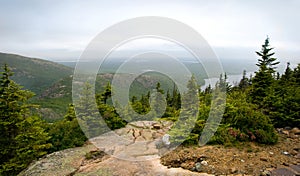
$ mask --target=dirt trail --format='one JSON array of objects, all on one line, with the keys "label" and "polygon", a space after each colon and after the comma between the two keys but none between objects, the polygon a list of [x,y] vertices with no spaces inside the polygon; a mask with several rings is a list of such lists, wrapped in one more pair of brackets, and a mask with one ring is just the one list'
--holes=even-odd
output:
[{"label": "dirt trail", "polygon": [[180,147],[172,151],[168,151],[168,147],[161,146],[161,139],[170,128],[172,124],[165,122],[141,121],[139,122],[129,123],[126,127],[89,140],[91,143],[82,147],[64,150],[50,154],[40,160],[35,162],[19,175],[22,176],[29,176],[33,175],[38,176],[63,176],[99,176],[177,176],[206,176],[210,174],[217,175],[299,175],[300,171],[300,129],[288,130],[278,129],[280,137],[279,143],[273,146],[258,145],[253,143],[248,143],[244,146],[238,148],[234,147],[215,146],[193,147]]},{"label": "dirt trail", "polygon": [[275,145],[261,145],[254,143],[247,143],[234,147],[225,147],[220,145],[199,147],[181,147],[169,153],[161,158],[161,162],[165,165],[171,167],[180,167],[189,170],[194,170],[196,163],[201,163],[201,156],[208,165],[203,165],[199,170],[202,172],[218,175],[263,175],[286,176],[300,175],[300,130],[297,128],[288,130],[282,129],[277,129],[279,137],[279,142]]}]

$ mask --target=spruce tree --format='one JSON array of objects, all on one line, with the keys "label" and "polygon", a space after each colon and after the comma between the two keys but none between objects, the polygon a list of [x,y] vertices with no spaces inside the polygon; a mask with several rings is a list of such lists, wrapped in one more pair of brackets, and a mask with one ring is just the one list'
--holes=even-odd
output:
[{"label": "spruce tree", "polygon": [[258,58],[258,63],[256,64],[259,68],[263,70],[271,73],[275,73],[276,65],[279,64],[279,63],[276,58],[273,57],[273,56],[275,53],[271,51],[275,48],[271,48],[269,42],[269,37],[267,37],[264,44],[262,46],[262,50],[260,52],[256,52],[256,53],[260,58],[259,60]]},{"label": "spruce tree", "polygon": [[270,97],[269,100],[270,98],[268,105],[272,110],[269,115],[273,121],[274,125],[277,127],[284,127],[288,126],[292,127],[296,127],[300,126],[300,118],[299,120],[300,114],[300,84],[298,79],[299,79],[299,71],[297,76],[297,70],[299,70],[299,66],[293,70],[289,67],[289,62],[284,73],[276,83],[274,87],[275,91],[275,96]]},{"label": "spruce tree", "polygon": [[244,90],[248,87],[250,83],[249,84],[249,80],[246,76],[246,70],[243,71],[243,76],[239,83],[239,88],[243,90]]},{"label": "spruce tree", "polygon": [[172,145],[176,146],[182,143],[183,142],[188,143],[192,143],[198,140],[199,135],[194,133],[190,134],[195,125],[196,121],[198,117],[199,99],[199,87],[197,83],[196,79],[193,75],[187,84],[187,91],[183,94],[181,107],[180,112],[180,117],[175,123],[171,130],[167,133],[171,136],[170,140],[172,144]]},{"label": "spruce tree", "polygon": [[0,153],[0,175],[15,175],[27,166],[33,160],[45,154],[47,149],[52,146],[46,142],[49,139],[48,134],[43,130],[44,122],[39,117],[31,115],[29,109],[31,106],[27,102],[34,94],[31,92],[26,90],[22,90],[22,87],[9,78],[13,75],[7,65],[4,65],[3,71],[0,80]]},{"label": "spruce tree", "polygon": [[263,45],[262,44],[262,49],[260,52],[256,52],[256,53],[260,58],[258,59],[258,63],[256,64],[259,68],[254,77],[252,80],[252,89],[251,94],[252,102],[262,105],[263,101],[263,100],[268,94],[272,88],[272,84],[274,83],[275,79],[274,80],[275,75],[274,75],[276,67],[275,66],[280,63],[275,60],[278,60],[272,56],[276,53],[271,51],[275,48],[271,48],[269,44],[269,40],[268,36]]},{"label": "spruce tree", "polygon": [[[92,86],[89,82],[85,82],[83,86],[80,97],[77,101],[75,105],[77,116],[80,124],[87,137],[90,138],[98,136],[109,130],[105,127],[106,126],[101,117],[99,114],[98,110],[93,101],[94,98],[95,100],[95,96],[93,93]],[[105,105],[107,99],[104,99],[104,103],[103,104]],[[99,97],[102,98],[104,97]]]},{"label": "spruce tree", "polygon": [[102,96],[104,104],[107,104],[107,100],[111,97],[111,86],[110,82],[108,82],[103,93],[102,92]]}]

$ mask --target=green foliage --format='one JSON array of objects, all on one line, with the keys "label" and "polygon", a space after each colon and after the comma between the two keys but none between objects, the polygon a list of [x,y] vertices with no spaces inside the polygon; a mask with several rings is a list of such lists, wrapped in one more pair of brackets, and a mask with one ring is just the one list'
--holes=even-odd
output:
[{"label": "green foliage", "polygon": [[[277,142],[277,138],[275,130],[268,116],[267,116],[260,110],[259,110],[257,105],[250,103],[245,100],[247,95],[243,92],[237,91],[233,92],[227,97],[226,108],[223,120],[225,124],[230,124],[230,128],[231,127],[238,130],[238,140],[245,141],[256,141],[260,143],[272,144]],[[262,130],[266,135],[260,135]]]},{"label": "green foliage", "polygon": [[187,85],[187,92],[184,93],[180,111],[180,116],[173,127],[169,134],[171,137],[170,141],[172,145],[176,145],[180,144],[184,142],[188,144],[194,143],[195,139],[198,139],[199,134],[194,133],[190,133],[193,128],[196,121],[198,117],[199,99],[198,100],[199,87],[196,80],[194,76],[192,76]]},{"label": "green foliage", "polygon": [[[68,104],[72,103],[72,81],[73,77],[72,76],[68,76],[61,79],[53,84],[39,95],[33,98],[32,102],[36,104],[39,104],[41,108],[37,110],[37,113],[41,114],[41,115],[45,121],[49,122],[54,122],[62,119],[62,118],[67,111],[68,109]],[[99,93],[104,93],[105,89],[106,89],[108,84],[109,84],[110,78],[105,76],[106,75],[97,75],[96,84],[95,82],[95,87],[97,87],[96,92]]]},{"label": "green foliage", "polygon": [[280,62],[276,62],[276,58],[273,58],[274,53],[269,53],[273,48],[269,48],[269,39],[267,38],[261,52],[256,52],[261,57],[258,62],[259,70],[256,74],[252,81],[250,96],[250,100],[254,103],[258,105],[263,110],[264,114],[268,115],[271,119],[273,124],[277,127],[294,126],[300,126],[300,121],[299,116],[300,106],[298,102],[300,102],[299,72],[299,66],[293,70],[289,67],[289,62],[285,71],[285,72],[281,77],[278,73],[276,80],[274,74],[276,71],[274,66]]},{"label": "green foliage", "polygon": [[110,96],[111,98],[111,87],[110,82],[108,82],[103,93],[101,94],[102,96],[101,97],[104,104],[107,104],[107,101]]},{"label": "green foliage", "polygon": [[27,104],[28,99],[34,95],[31,91],[23,90],[20,86],[10,79],[11,73],[7,65],[4,65],[2,75],[0,79],[0,132],[0,175],[15,175],[27,166],[33,160],[45,154],[47,149],[52,145],[46,142],[49,139],[48,134],[44,131],[43,126],[44,122],[38,117],[30,114],[29,108],[34,106]]},{"label": "green foliage", "polygon": [[[111,87],[109,83],[107,85],[104,91],[101,93],[94,95],[92,89],[92,87],[87,81],[83,86],[80,98],[76,104],[76,110],[78,119],[80,124],[88,138],[96,137],[106,132],[126,126],[126,122],[120,118],[113,106],[108,104],[108,102],[111,102]],[[96,98],[96,105],[92,100]]]},{"label": "green foliage", "polygon": [[64,117],[64,119],[48,125],[48,132],[51,137],[49,141],[52,145],[50,152],[52,152],[69,148],[81,146],[84,144],[87,139],[85,135],[82,131],[78,123],[75,113],[74,106],[70,103],[67,114]]},{"label": "green foliage", "polygon": [[212,144],[220,144],[228,146],[232,145],[237,142],[237,138],[233,135],[229,134],[229,130],[230,128],[228,124],[227,125],[221,124],[215,134],[210,140],[209,143]]},{"label": "green foliage", "polygon": [[269,107],[265,108],[268,110],[267,112],[276,127],[284,127],[288,126],[293,127],[300,127],[300,87],[299,77],[300,63],[294,70],[290,69],[288,63],[285,73],[275,82],[274,87],[274,91],[269,94],[264,100],[264,103]]},{"label": "green foliage", "polygon": [[100,103],[99,105],[98,103],[98,108],[101,115],[109,129],[113,130],[118,129],[123,127],[127,124],[116,112],[115,108],[111,106],[106,104]]},{"label": "green foliage", "polygon": [[78,118],[80,124],[88,138],[90,138],[98,136],[108,131],[106,127],[106,125],[99,114],[97,107],[95,107],[93,100],[95,97],[92,87],[91,83],[86,82],[83,86],[81,93],[80,98],[76,104],[75,103],[76,109],[76,114]]},{"label": "green foliage", "polygon": [[217,92],[218,91],[225,92],[229,92],[231,90],[231,86],[227,81],[227,75],[225,72],[224,77],[224,79],[221,73],[219,80],[216,85]]}]

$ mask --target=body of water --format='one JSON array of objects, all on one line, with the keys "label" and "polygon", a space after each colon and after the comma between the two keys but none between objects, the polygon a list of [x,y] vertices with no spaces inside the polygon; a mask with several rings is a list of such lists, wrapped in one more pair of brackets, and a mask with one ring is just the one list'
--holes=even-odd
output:
[{"label": "body of water", "polygon": [[[235,75],[227,75],[228,79],[227,77],[227,82],[229,82],[229,84],[233,86],[238,85],[243,76],[242,74],[237,74]],[[210,87],[215,87],[215,85],[219,80],[219,78],[212,78],[208,79],[203,79],[205,80],[205,84],[201,86],[201,90],[206,90],[204,89],[210,85],[212,86]],[[254,76],[254,72],[250,72],[246,74],[246,77],[250,78],[250,75]]]}]

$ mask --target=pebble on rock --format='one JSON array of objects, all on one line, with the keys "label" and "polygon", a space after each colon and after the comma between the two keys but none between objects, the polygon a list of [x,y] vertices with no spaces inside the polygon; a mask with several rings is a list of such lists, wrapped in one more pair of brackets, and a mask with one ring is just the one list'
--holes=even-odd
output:
[{"label": "pebble on rock", "polygon": [[202,171],[201,165],[202,164],[198,162],[195,164],[195,168],[197,172],[198,170],[198,172]]},{"label": "pebble on rock", "polygon": [[202,160],[201,165],[206,166],[208,165],[207,161],[203,161]]},{"label": "pebble on rock", "polygon": [[285,151],[282,153],[285,155],[289,155],[289,153]]}]

